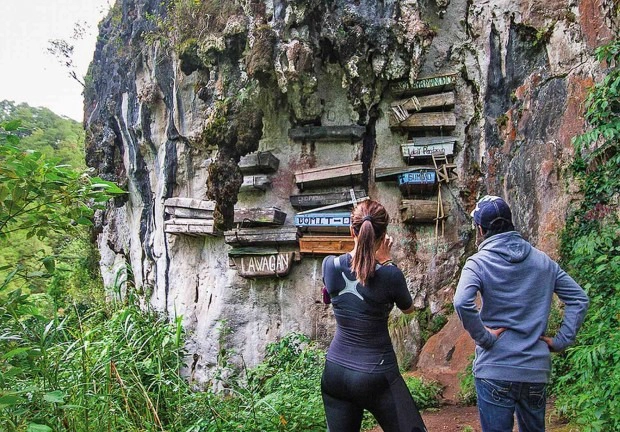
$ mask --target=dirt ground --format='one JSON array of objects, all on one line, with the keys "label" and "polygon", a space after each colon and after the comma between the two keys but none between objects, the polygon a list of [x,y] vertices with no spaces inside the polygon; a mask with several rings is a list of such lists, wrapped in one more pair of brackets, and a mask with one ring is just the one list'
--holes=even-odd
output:
[{"label": "dirt ground", "polygon": [[[442,407],[436,410],[422,412],[422,416],[429,432],[480,432],[481,430],[476,406],[462,406],[450,404]],[[548,422],[546,431],[551,432],[579,432],[575,429],[570,427],[559,419],[553,413],[553,406],[550,402],[547,407],[547,414]],[[382,432],[382,428],[377,427],[368,432]],[[515,423],[514,432],[519,432]]]}]

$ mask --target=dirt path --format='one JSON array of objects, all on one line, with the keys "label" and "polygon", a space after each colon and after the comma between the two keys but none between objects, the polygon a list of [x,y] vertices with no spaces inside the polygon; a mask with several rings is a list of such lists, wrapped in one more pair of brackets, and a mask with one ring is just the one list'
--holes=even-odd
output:
[{"label": "dirt path", "polygon": [[[443,406],[438,410],[422,412],[422,416],[429,432],[481,432],[478,414],[477,406],[462,406],[449,404]],[[550,402],[547,407],[547,414],[548,422],[546,432],[579,432],[571,428],[557,418],[553,413],[553,406]],[[367,432],[382,432],[382,428],[378,427]],[[519,431],[515,423],[514,432]]]}]

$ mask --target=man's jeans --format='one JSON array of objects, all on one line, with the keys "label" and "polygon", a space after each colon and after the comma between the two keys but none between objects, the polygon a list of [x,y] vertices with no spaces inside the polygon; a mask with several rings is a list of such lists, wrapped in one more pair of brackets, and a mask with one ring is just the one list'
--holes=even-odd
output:
[{"label": "man's jeans", "polygon": [[538,383],[514,382],[477,378],[475,381],[482,432],[509,432],[513,431],[514,417],[515,411],[520,432],[543,432],[545,428],[546,383]]}]

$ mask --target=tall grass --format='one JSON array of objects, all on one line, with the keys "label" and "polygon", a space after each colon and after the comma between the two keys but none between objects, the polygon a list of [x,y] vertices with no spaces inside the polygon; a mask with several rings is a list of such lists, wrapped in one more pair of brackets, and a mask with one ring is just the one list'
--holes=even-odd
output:
[{"label": "tall grass", "polygon": [[[255,368],[244,368],[219,377],[227,392],[195,391],[181,373],[187,353],[184,348],[184,333],[180,317],[170,320],[153,311],[140,309],[136,304],[118,302],[101,307],[73,306],[51,317],[43,315],[32,301],[32,296],[14,290],[0,309],[0,431],[182,431],[186,432],[245,431],[325,431],[325,422],[319,384],[325,356],[305,335],[292,333],[267,347],[264,361]],[[407,382],[421,408],[435,405],[439,388],[434,384],[421,382]],[[235,352],[222,347],[221,367],[231,369],[228,361]],[[371,428],[375,423],[369,416],[364,424]]]}]

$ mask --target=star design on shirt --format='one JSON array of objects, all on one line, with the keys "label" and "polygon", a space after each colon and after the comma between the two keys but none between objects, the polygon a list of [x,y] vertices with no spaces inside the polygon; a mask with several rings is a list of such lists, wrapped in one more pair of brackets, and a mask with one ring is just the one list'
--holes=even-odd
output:
[{"label": "star design on shirt", "polygon": [[352,280],[348,279],[344,273],[345,272],[341,272],[341,274],[345,282],[345,288],[344,288],[340,291],[339,291],[337,295],[340,295],[348,293],[352,294],[356,296],[361,300],[365,300],[364,299],[357,289],[358,281],[356,280]]}]

